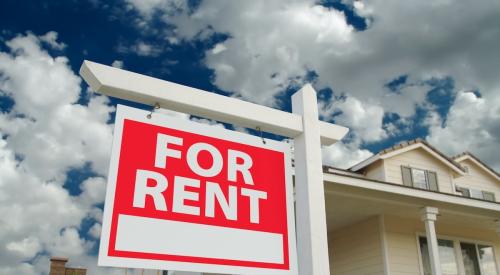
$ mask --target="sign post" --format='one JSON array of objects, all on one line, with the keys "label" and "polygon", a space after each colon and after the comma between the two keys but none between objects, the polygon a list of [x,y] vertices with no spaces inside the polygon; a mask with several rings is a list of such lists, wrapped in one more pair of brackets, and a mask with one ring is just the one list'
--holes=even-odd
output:
[{"label": "sign post", "polygon": [[320,137],[319,133],[320,129],[318,118],[317,102],[316,93],[310,85],[307,85],[292,96],[292,112],[302,116],[303,128],[303,132],[298,136],[294,138],[296,206],[297,247],[299,251],[307,251],[307,253],[300,254],[299,261],[299,274],[330,274],[329,265],[327,231],[325,212],[325,203],[323,179],[322,161]]},{"label": "sign post", "polygon": [[[301,90],[292,96],[293,114],[259,105],[211,93],[92,62],[84,61],[80,70],[81,75],[94,91],[111,96],[154,106],[156,104],[169,109],[254,129],[258,127],[264,131],[292,138],[294,139],[295,147],[297,222],[297,242],[300,253],[298,259],[299,273],[305,275],[318,275],[329,274],[329,267],[321,155],[321,144],[329,145],[338,141],[348,132],[347,128],[333,124],[326,123],[318,120],[318,114],[315,90],[309,85],[304,86]],[[279,274],[270,269],[262,270],[263,274]],[[260,274],[243,272],[236,271],[242,274]]]}]

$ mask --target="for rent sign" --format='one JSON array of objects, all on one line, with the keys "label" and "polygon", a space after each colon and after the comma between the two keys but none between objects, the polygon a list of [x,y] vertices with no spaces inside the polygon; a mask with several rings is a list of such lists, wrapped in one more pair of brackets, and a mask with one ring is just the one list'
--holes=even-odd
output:
[{"label": "for rent sign", "polygon": [[261,138],[191,121],[178,119],[155,113],[151,118],[147,118],[148,112],[119,105],[116,114],[114,141],[107,190],[99,257],[99,265],[158,269],[243,274],[297,274],[293,209],[290,150],[288,144],[269,140],[264,143]]}]

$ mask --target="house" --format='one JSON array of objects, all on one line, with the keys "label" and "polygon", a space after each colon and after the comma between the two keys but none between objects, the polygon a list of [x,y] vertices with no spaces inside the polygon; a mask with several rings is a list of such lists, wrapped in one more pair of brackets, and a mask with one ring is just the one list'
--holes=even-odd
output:
[{"label": "house", "polygon": [[[450,158],[423,140],[418,139],[386,149],[347,170],[324,166],[325,199],[330,261],[330,274],[336,275],[500,275],[500,175],[469,152]],[[200,273],[172,272],[171,274],[183,274],[200,275]],[[152,269],[143,274],[157,274]]]},{"label": "house", "polygon": [[326,208],[331,274],[336,275],[364,274],[383,275],[425,275],[429,274],[458,275],[500,275],[500,175],[469,152],[455,157],[448,157],[423,140],[414,140],[386,149],[354,166],[346,170],[329,167],[324,168]]}]

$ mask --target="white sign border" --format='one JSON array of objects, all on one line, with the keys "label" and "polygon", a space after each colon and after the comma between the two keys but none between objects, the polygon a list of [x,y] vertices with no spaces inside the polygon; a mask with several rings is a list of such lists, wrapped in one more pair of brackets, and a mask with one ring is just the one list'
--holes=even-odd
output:
[{"label": "white sign border", "polygon": [[[201,272],[253,275],[298,275],[295,224],[291,156],[289,144],[265,138],[265,145],[260,137],[229,130],[222,128],[200,123],[185,119],[181,119],[156,112],[148,119],[147,115],[151,112],[118,104],[116,111],[114,134],[104,209],[98,261],[98,266],[109,266],[135,268],[143,268],[161,270],[171,270]],[[289,270],[253,267],[248,267],[213,264],[181,262],[161,260],[115,257],[107,255],[109,244],[112,213],[114,205],[115,192],[123,129],[123,124],[125,119],[184,131],[267,149],[283,152],[285,156],[285,179],[288,237]]]}]

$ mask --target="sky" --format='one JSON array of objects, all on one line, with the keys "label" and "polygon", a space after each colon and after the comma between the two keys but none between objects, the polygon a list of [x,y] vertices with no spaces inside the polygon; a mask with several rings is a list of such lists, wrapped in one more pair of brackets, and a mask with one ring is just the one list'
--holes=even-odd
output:
[{"label": "sky", "polygon": [[[91,91],[78,74],[79,67],[85,59],[287,111],[291,109],[290,96],[308,82],[317,90],[321,120],[349,127],[351,133],[341,142],[323,149],[323,164],[347,168],[385,148],[406,140],[421,138],[451,156],[468,150],[496,170],[500,170],[500,51],[500,2],[496,0],[461,1],[452,0],[421,1],[373,0],[307,1],[303,0],[247,1],[118,0],[44,1],[3,0],[0,5],[0,274],[48,274],[48,257],[63,255],[69,257],[72,265],[88,267],[90,274],[123,274],[122,270],[97,268],[96,261],[112,135],[115,106],[119,103],[141,108],[146,106],[102,96]],[[161,110],[179,117],[214,124],[215,122]],[[225,125],[241,131],[251,131]]]}]

